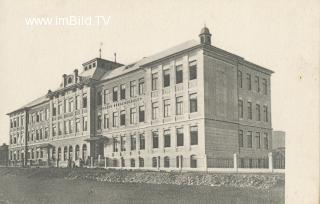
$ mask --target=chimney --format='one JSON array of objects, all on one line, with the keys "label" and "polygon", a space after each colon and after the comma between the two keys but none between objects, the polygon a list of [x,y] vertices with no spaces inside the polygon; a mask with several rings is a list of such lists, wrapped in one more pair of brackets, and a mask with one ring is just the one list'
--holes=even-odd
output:
[{"label": "chimney", "polygon": [[63,79],[63,87],[67,86],[66,85],[66,76],[68,75],[64,74],[62,75]]},{"label": "chimney", "polygon": [[78,81],[78,69],[75,69],[74,72],[74,78],[76,84]]}]

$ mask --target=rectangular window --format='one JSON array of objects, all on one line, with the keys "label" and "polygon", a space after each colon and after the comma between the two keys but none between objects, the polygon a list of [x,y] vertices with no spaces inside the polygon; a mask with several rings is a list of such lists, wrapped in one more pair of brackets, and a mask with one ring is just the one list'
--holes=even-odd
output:
[{"label": "rectangular window", "polygon": [[256,104],[256,120],[259,121],[261,120],[260,108],[260,104]]},{"label": "rectangular window", "polygon": [[[56,125],[53,125],[52,128],[52,135],[55,136],[57,135],[57,130]],[[33,132],[32,134],[32,138],[31,138],[33,142]]]},{"label": "rectangular window", "polygon": [[139,95],[145,94],[144,93],[144,78],[140,78],[139,81]]},{"label": "rectangular window", "polygon": [[87,131],[88,124],[87,120],[87,116],[86,116],[84,117],[83,118],[83,131]]},{"label": "rectangular window", "polygon": [[260,148],[260,132],[256,132],[256,146],[259,150]]},{"label": "rectangular window", "polygon": [[242,88],[243,81],[242,83],[243,80],[242,77],[243,79],[242,73],[239,69],[238,74],[238,84],[239,88]]},{"label": "rectangular window", "polygon": [[155,132],[152,132],[152,140],[153,148],[158,148],[159,146],[159,135],[157,131],[153,131]]},{"label": "rectangular window", "polygon": [[58,113],[59,115],[63,113],[62,110],[62,102],[59,102],[58,107]]},{"label": "rectangular window", "polygon": [[120,100],[124,100],[126,97],[126,93],[125,84],[122,84],[120,87]]},{"label": "rectangular window", "polygon": [[265,122],[268,122],[268,108],[265,104],[263,107],[264,114],[264,118]]},{"label": "rectangular window", "polygon": [[154,102],[153,104],[152,102],[152,120],[154,120],[158,119],[158,111],[159,107],[158,106],[158,102]]},{"label": "rectangular window", "polygon": [[190,140],[191,145],[198,145],[198,127],[196,126],[191,126],[190,129],[190,136],[191,142]]},{"label": "rectangular window", "polygon": [[247,89],[250,90],[251,90],[251,75],[247,73]]},{"label": "rectangular window", "polygon": [[[58,122],[58,135],[61,135],[62,133],[62,123],[60,122]],[[38,140],[38,135],[37,138]]]},{"label": "rectangular window", "polygon": [[98,91],[97,94],[97,105],[102,105],[102,91]]},{"label": "rectangular window", "polygon": [[248,119],[250,119],[251,121],[252,117],[252,102],[248,101],[247,103],[248,107]]},{"label": "rectangular window", "polygon": [[264,147],[265,149],[269,149],[268,135],[268,133],[264,133]]},{"label": "rectangular window", "polygon": [[252,131],[248,131],[247,134],[247,146],[248,148],[252,148]]},{"label": "rectangular window", "polygon": [[118,87],[114,87],[113,90],[113,102],[119,101],[118,100]]},{"label": "rectangular window", "polygon": [[69,130],[71,134],[73,131],[73,120],[69,120]]},{"label": "rectangular window", "polygon": [[189,62],[189,80],[197,79],[197,62],[195,61],[191,61],[193,62]]},{"label": "rectangular window", "polygon": [[113,152],[118,152],[118,140],[115,136],[113,139]]},{"label": "rectangular window", "polygon": [[75,106],[77,111],[78,110],[80,109],[80,105],[81,101],[80,100],[80,96],[76,96],[75,100],[76,104]]},{"label": "rectangular window", "polygon": [[145,149],[145,137],[143,133],[142,133],[140,134],[139,134],[140,148],[138,149],[143,150]]},{"label": "rectangular window", "polygon": [[131,151],[137,150],[136,149],[136,136],[135,135],[131,135],[131,140],[130,138],[131,142]]},{"label": "rectangular window", "polygon": [[184,144],[184,137],[183,128],[178,128],[176,129],[177,139],[177,146],[183,146]]},{"label": "rectangular window", "polygon": [[101,115],[100,114],[97,118],[97,129],[100,130],[101,129],[102,121]]},{"label": "rectangular window", "polygon": [[82,104],[83,108],[87,108],[87,96],[85,95],[84,94]]},{"label": "rectangular window", "polygon": [[197,112],[197,95],[196,93],[194,94],[190,94],[189,99],[190,97],[189,101],[190,99],[190,113]]},{"label": "rectangular window", "polygon": [[136,122],[136,108],[131,108],[130,111],[130,124],[135,124]]},{"label": "rectangular window", "polygon": [[182,96],[180,97],[176,97],[176,115],[182,115],[183,113],[183,97]]},{"label": "rectangular window", "polygon": [[165,87],[169,87],[170,85],[170,71],[171,70],[167,69],[163,71],[163,81],[164,79],[163,86]]},{"label": "rectangular window", "polygon": [[109,116],[106,114],[104,114],[104,129],[110,128],[109,127]]},{"label": "rectangular window", "polygon": [[263,79],[262,84],[263,82],[262,86],[263,84],[263,94],[267,95],[268,93],[268,86],[267,79]]},{"label": "rectangular window", "polygon": [[124,126],[126,123],[126,115],[125,110],[122,110],[120,113],[120,126]]},{"label": "rectangular window", "polygon": [[158,73],[153,73],[152,76],[152,91],[159,89],[158,88]]},{"label": "rectangular window", "polygon": [[239,99],[238,102],[239,116],[239,118],[243,118],[243,101]]},{"label": "rectangular window", "polygon": [[47,139],[49,135],[49,130],[46,126],[45,131],[45,136],[44,134],[45,138],[46,139]]},{"label": "rectangular window", "polygon": [[239,147],[244,147],[243,134],[243,130],[239,130]]},{"label": "rectangular window", "polygon": [[130,84],[130,97],[135,97],[136,95],[136,81],[131,81]]},{"label": "rectangular window", "polygon": [[121,151],[126,151],[126,137],[125,136],[121,136],[120,140],[121,139],[120,141]]},{"label": "rectangular window", "polygon": [[105,89],[104,92],[104,104],[107,104],[109,101],[110,94],[108,89]]},{"label": "rectangular window", "polygon": [[73,99],[69,99],[68,104],[68,112],[72,112],[74,108],[74,106]]},{"label": "rectangular window", "polygon": [[80,119],[76,119],[76,132],[79,132],[80,130]]},{"label": "rectangular window", "polygon": [[114,112],[113,115],[113,127],[118,127],[118,112]]},{"label": "rectangular window", "polygon": [[259,77],[257,76],[255,76],[255,86],[256,92],[258,92],[259,94],[260,90],[260,84]]},{"label": "rectangular window", "polygon": [[163,111],[164,109],[164,117],[169,117],[170,115],[170,99],[165,100],[163,101],[164,107]]},{"label": "rectangular window", "polygon": [[145,120],[145,110],[144,106],[140,106],[139,109],[139,122],[144,122]]},{"label": "rectangular window", "polygon": [[171,139],[170,130],[165,130],[164,133],[164,147],[170,147],[171,145]]},{"label": "rectangular window", "polygon": [[176,84],[182,83],[183,81],[183,65],[177,65],[176,68]]}]

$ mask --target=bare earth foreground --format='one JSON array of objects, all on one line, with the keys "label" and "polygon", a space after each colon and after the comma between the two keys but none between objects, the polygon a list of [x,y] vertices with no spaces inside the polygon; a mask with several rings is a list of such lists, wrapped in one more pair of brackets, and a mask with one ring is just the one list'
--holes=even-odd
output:
[{"label": "bare earth foreground", "polygon": [[[41,169],[32,174],[32,169],[20,169],[0,168],[0,204],[5,203],[26,203],[30,204],[45,203],[140,203],[192,203],[239,204],[251,204],[284,203],[284,182],[281,182],[270,189],[259,189],[244,187],[223,187],[187,185],[151,184],[135,183],[114,183],[97,181],[89,179],[65,179],[63,175],[70,173],[71,169],[59,170],[58,168],[52,177],[52,170]],[[86,170],[85,173],[90,175],[90,171]],[[96,170],[92,169],[93,175]]]}]

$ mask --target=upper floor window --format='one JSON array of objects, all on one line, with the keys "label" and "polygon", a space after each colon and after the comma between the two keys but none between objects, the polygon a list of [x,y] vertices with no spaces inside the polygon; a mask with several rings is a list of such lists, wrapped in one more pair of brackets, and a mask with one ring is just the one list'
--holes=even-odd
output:
[{"label": "upper floor window", "polygon": [[152,102],[152,120],[154,120],[158,119],[159,115],[158,117],[158,108],[159,110],[158,102],[154,102],[153,104]]},{"label": "upper floor window", "polygon": [[171,139],[170,130],[164,130],[164,137],[163,135],[164,139],[164,147],[170,147],[171,145]]},{"label": "upper floor window", "polygon": [[80,100],[80,96],[76,96],[75,101],[76,104],[75,105],[76,110],[79,110],[80,108],[80,102],[81,104]]},{"label": "upper floor window", "polygon": [[106,114],[104,114],[104,129],[110,128],[109,127],[109,116]]},{"label": "upper floor window", "polygon": [[119,101],[118,100],[118,87],[114,87],[113,90],[113,102]]},{"label": "upper floor window", "polygon": [[73,104],[73,99],[69,99],[68,102],[68,112],[72,112],[73,110],[73,106],[74,102]]},{"label": "upper floor window", "polygon": [[80,132],[80,119],[76,119],[76,125],[75,123],[76,132]]},{"label": "upper floor window", "polygon": [[176,129],[177,139],[177,146],[183,146],[184,144],[184,137],[183,128],[178,128]]},{"label": "upper floor window", "polygon": [[122,110],[120,113],[120,125],[123,126],[126,124],[126,115],[125,110]]},{"label": "upper floor window", "polygon": [[153,148],[158,148],[159,146],[159,135],[157,131],[153,131],[155,132],[152,132],[152,140]]},{"label": "upper floor window", "polygon": [[140,150],[144,150],[145,148],[145,137],[143,133],[139,134],[140,149]]},{"label": "upper floor window", "polygon": [[120,139],[121,152],[122,151],[126,151],[126,137],[125,136],[121,136]]},{"label": "upper floor window", "polygon": [[182,83],[183,81],[183,66],[181,65],[177,65],[176,68],[176,84]]},{"label": "upper floor window", "polygon": [[243,102],[240,98],[238,101],[239,116],[239,118],[243,118]]},{"label": "upper floor window", "polygon": [[238,134],[239,138],[239,147],[243,147],[244,146],[243,137],[243,130],[239,130],[239,136]]},{"label": "upper floor window", "polygon": [[247,134],[247,146],[248,148],[252,148],[252,131],[248,131]]},{"label": "upper floor window", "polygon": [[163,101],[164,107],[163,112],[164,110],[164,117],[168,117],[170,114],[170,99],[165,100]]},{"label": "upper floor window", "polygon": [[135,124],[136,122],[136,108],[131,108],[130,111],[130,124]]},{"label": "upper floor window", "polygon": [[[53,104],[52,111],[52,116],[56,116],[57,115],[56,111],[57,112],[56,104]],[[29,121],[32,122],[32,120]]]},{"label": "upper floor window", "polygon": [[191,138],[190,144],[193,145],[198,145],[198,127],[196,126],[191,126],[190,129],[190,138],[191,136],[190,140]]},{"label": "upper floor window", "polygon": [[268,93],[268,88],[267,79],[263,79],[262,83],[263,87],[263,94],[267,95]]},{"label": "upper floor window", "polygon": [[269,149],[269,142],[268,137],[268,133],[264,133],[264,147],[265,149]]},{"label": "upper floor window", "polygon": [[196,93],[194,94],[190,94],[189,101],[190,99],[190,113],[197,112],[197,95]]},{"label": "upper floor window", "polygon": [[136,81],[131,81],[130,84],[130,97],[135,97],[136,95]]},{"label": "upper floor window", "polygon": [[247,73],[247,89],[250,90],[251,90],[251,74]]},{"label": "upper floor window", "polygon": [[176,115],[182,115],[183,113],[183,98],[181,95],[180,97],[176,97]]},{"label": "upper floor window", "polygon": [[159,89],[158,88],[158,73],[153,73],[152,76],[152,91]]},{"label": "upper floor window", "polygon": [[261,120],[260,108],[260,104],[256,104],[256,120],[259,121]]},{"label": "upper floor window", "polygon": [[136,135],[131,135],[130,140],[130,144],[131,142],[130,146],[132,151],[136,150]]},{"label": "upper floor window", "polygon": [[97,129],[100,130],[101,128],[102,121],[101,116],[102,115],[98,115],[97,120]]},{"label": "upper floor window", "polygon": [[145,110],[144,106],[139,106],[139,122],[144,122],[145,120]]},{"label": "upper floor window", "polygon": [[260,132],[256,132],[256,146],[259,150],[260,146]]},{"label": "upper floor window", "polygon": [[197,79],[197,63],[196,61],[193,61],[189,62],[189,80]]},{"label": "upper floor window", "polygon": [[113,152],[118,152],[118,140],[115,136],[113,139]]},{"label": "upper floor window", "polygon": [[120,87],[120,100],[124,100],[126,97],[126,91],[125,84],[122,84]]},{"label": "upper floor window", "polygon": [[170,71],[171,70],[167,69],[163,71],[163,77],[164,83],[163,81],[163,86],[166,87],[170,86]]},{"label": "upper floor window", "polygon": [[83,97],[82,106],[83,108],[87,108],[87,97],[85,94]]},{"label": "upper floor window", "polygon": [[86,115],[84,118],[83,116],[83,131],[87,131],[88,124],[87,117]]},{"label": "upper floor window", "polygon": [[97,96],[97,105],[102,105],[102,91],[98,91]]},{"label": "upper floor window", "polygon": [[268,106],[264,105],[263,108],[264,114],[264,118],[265,122],[268,122]]},{"label": "upper floor window", "polygon": [[247,102],[248,106],[248,119],[250,119],[251,121],[252,117],[252,102],[249,101]]},{"label": "upper floor window", "polygon": [[242,83],[243,85],[242,79],[243,81],[242,77],[243,79],[242,73],[239,69],[238,74],[238,84],[239,88],[242,88]]},{"label": "upper floor window", "polygon": [[255,76],[255,86],[256,92],[260,92],[260,84],[259,77],[257,76]]},{"label": "upper floor window", "polygon": [[118,127],[118,112],[114,112],[113,115],[113,127]]},{"label": "upper floor window", "polygon": [[139,95],[140,95],[144,94],[144,90],[145,92],[144,87],[144,78],[140,78],[139,81]]},{"label": "upper floor window", "polygon": [[108,89],[105,89],[104,92],[104,104],[107,104],[109,101],[110,94]]}]

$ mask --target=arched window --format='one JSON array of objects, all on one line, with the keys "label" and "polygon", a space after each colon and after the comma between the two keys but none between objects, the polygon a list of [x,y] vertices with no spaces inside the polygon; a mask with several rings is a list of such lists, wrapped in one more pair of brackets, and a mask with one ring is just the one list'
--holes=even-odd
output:
[{"label": "arched window", "polygon": [[79,145],[76,145],[75,150],[75,160],[78,160],[79,158],[79,152],[80,150]]},{"label": "arched window", "polygon": [[73,147],[71,146],[69,146],[69,159],[72,160],[73,158]]},{"label": "arched window", "polygon": [[52,147],[52,155],[51,156],[54,161],[56,157],[55,153],[56,155],[56,151],[55,147]]},{"label": "arched window", "polygon": [[67,159],[67,149],[68,149],[65,145],[64,150],[63,160],[66,161]]},{"label": "arched window", "polygon": [[168,156],[167,156],[165,157],[164,158],[164,167],[169,168],[170,166],[170,160]]},{"label": "arched window", "polygon": [[85,160],[87,156],[87,148],[86,144],[83,144],[82,149],[82,159]]},{"label": "arched window", "polygon": [[113,165],[112,163],[113,167],[118,167],[118,160],[117,159],[113,159]]},{"label": "arched window", "polygon": [[67,83],[68,84],[72,83],[72,77],[69,77]]},{"label": "arched window", "polygon": [[139,167],[144,167],[144,158],[139,157]]},{"label": "arched window", "polygon": [[180,167],[180,163],[179,160],[180,162],[179,156],[176,156],[176,168],[179,168]]},{"label": "arched window", "polygon": [[31,149],[31,159],[34,159],[34,149]]},{"label": "arched window", "polygon": [[121,167],[125,167],[125,160],[122,156],[121,159]]},{"label": "arched window", "polygon": [[190,158],[190,167],[193,168],[197,168],[197,159],[195,155],[191,155]]},{"label": "arched window", "polygon": [[131,167],[135,167],[135,159],[131,159],[130,162]]},{"label": "arched window", "polygon": [[61,160],[61,148],[59,146],[58,151],[58,160]]},{"label": "arched window", "polygon": [[152,167],[156,168],[157,166],[157,157],[153,157],[152,160]]}]

